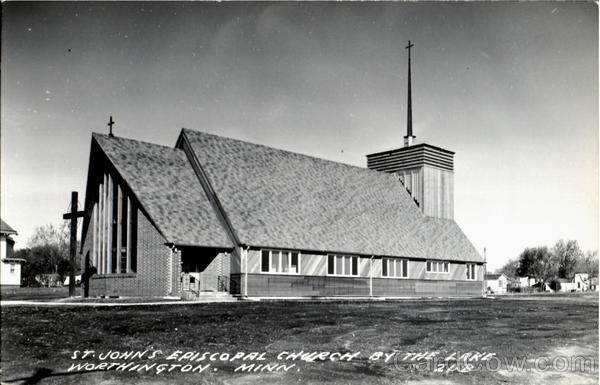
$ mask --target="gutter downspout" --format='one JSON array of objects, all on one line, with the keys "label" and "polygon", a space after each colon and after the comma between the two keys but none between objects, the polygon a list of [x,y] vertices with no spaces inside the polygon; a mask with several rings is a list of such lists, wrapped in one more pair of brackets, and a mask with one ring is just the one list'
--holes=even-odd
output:
[{"label": "gutter downspout", "polygon": [[373,256],[371,256],[370,259],[370,269],[369,274],[370,272],[369,283],[369,295],[372,299],[373,295],[373,285],[372,287],[373,280]]},{"label": "gutter downspout", "polygon": [[244,256],[244,296],[248,298],[248,256],[249,246],[246,246],[245,250],[243,245],[242,246],[242,252]]},{"label": "gutter downspout", "polygon": [[168,282],[168,293],[166,294],[171,295],[173,292],[173,259],[174,253],[177,253],[178,251],[176,247],[173,243],[169,242],[168,242],[164,244],[170,248],[170,254],[169,256],[167,270],[169,279]]},{"label": "gutter downspout", "polygon": [[486,298],[486,290],[485,285],[486,287],[487,266],[486,253],[486,249],[485,246],[483,250],[484,254],[483,274],[482,281],[482,297]]},{"label": "gutter downspout", "polygon": [[173,258],[173,248],[170,249],[170,254],[169,256],[167,269],[168,273],[169,281],[168,279],[167,295],[171,295],[172,291],[173,271],[172,272]]}]

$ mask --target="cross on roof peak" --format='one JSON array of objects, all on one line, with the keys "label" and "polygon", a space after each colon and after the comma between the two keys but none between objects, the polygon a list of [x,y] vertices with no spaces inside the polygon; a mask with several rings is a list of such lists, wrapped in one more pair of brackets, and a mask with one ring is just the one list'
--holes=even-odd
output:
[{"label": "cross on roof peak", "polygon": [[112,116],[110,116],[109,123],[107,125],[109,126],[110,130],[109,134],[108,134],[110,138],[114,137],[113,130],[113,126],[115,123]]}]

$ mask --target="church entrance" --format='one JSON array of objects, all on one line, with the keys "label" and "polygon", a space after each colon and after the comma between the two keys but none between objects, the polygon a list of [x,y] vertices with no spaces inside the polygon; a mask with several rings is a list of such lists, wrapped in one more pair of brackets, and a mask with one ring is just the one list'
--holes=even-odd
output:
[{"label": "church entrance", "polygon": [[181,284],[182,296],[189,298],[197,297],[204,293],[229,292],[230,252],[217,249],[194,247],[181,247]]}]

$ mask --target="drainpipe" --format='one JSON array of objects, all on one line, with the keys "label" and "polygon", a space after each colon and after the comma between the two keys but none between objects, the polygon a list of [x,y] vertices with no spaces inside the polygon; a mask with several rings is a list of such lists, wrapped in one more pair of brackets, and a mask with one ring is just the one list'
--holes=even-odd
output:
[{"label": "drainpipe", "polygon": [[165,243],[165,245],[170,248],[170,254],[169,256],[167,270],[169,279],[168,280],[168,295],[171,295],[173,291],[173,258],[174,254],[178,252],[178,251],[174,244],[170,242]]},{"label": "drainpipe", "polygon": [[485,246],[483,250],[484,256],[483,272],[482,283],[482,296],[485,297],[486,297],[486,286],[487,266],[486,254],[486,250]]},{"label": "drainpipe", "polygon": [[248,256],[249,246],[246,246],[244,250],[244,246],[242,246],[242,252],[244,256],[244,271],[244,277],[245,275],[244,284],[244,296],[248,298]]},{"label": "drainpipe", "polygon": [[371,256],[370,259],[370,267],[369,274],[370,272],[369,283],[369,295],[372,299],[373,295],[373,289],[372,285],[373,275],[373,256]]}]

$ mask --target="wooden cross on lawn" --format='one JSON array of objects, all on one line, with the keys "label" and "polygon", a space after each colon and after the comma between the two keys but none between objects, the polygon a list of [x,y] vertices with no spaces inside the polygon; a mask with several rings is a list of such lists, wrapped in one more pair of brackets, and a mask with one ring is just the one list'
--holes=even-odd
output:
[{"label": "wooden cross on lawn", "polygon": [[77,252],[77,218],[85,216],[85,211],[77,211],[78,207],[78,192],[73,190],[71,197],[71,212],[63,214],[63,219],[68,220],[66,219],[71,219],[70,228],[70,261],[69,284],[69,296],[75,296],[75,259]]}]

